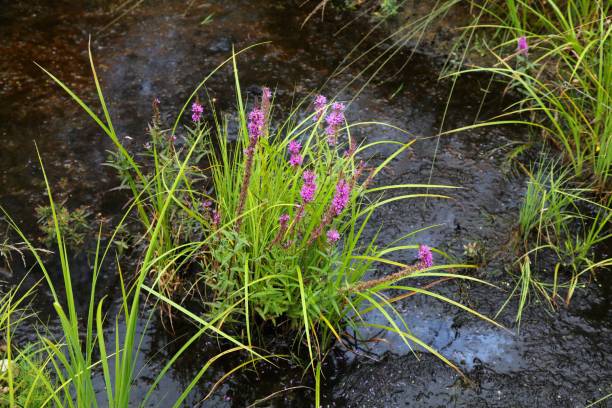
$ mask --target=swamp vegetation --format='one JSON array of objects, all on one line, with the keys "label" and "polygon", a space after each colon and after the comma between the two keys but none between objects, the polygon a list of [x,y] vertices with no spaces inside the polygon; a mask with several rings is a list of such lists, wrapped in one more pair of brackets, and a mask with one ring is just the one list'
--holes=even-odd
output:
[{"label": "swamp vegetation", "polygon": [[[610,278],[612,123],[612,6],[603,1],[474,0],[433,2],[425,8],[410,1],[350,1],[274,2],[261,6],[245,0],[228,3],[130,1],[119,4],[15,4],[0,12],[2,51],[16,63],[1,65],[2,133],[6,145],[2,170],[0,259],[2,263],[0,407],[254,406],[605,406],[612,393]],[[21,52],[46,32],[66,50],[63,55],[36,44],[37,55]],[[452,30],[449,44],[428,42],[430,32]],[[16,38],[17,26],[37,21],[26,34],[26,47]],[[44,107],[22,108],[34,99],[44,100]],[[27,148],[13,136],[26,133]],[[42,125],[27,127],[38,117]]]}]

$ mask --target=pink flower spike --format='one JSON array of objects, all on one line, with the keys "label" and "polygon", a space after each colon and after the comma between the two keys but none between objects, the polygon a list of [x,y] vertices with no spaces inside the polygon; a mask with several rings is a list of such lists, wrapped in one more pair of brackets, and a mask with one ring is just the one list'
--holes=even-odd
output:
[{"label": "pink flower spike", "polygon": [[204,110],[203,106],[197,102],[192,103],[192,121],[195,122],[199,122],[201,118],[202,114]]},{"label": "pink flower spike", "polygon": [[301,143],[294,140],[293,140],[289,142],[288,146],[288,150],[291,154],[295,155],[300,153],[301,147]]},{"label": "pink flower spike", "polygon": [[517,41],[518,45],[517,49],[519,54],[527,55],[528,53],[529,47],[527,42],[527,38],[524,36],[520,36]]},{"label": "pink flower spike", "polygon": [[336,189],[336,193],[332,200],[332,208],[336,216],[340,215],[348,203],[350,196],[350,185],[342,178],[337,184]]},{"label": "pink flower spike", "polygon": [[327,103],[327,99],[325,96],[321,95],[317,95],[315,98],[314,103],[315,114],[313,118],[315,122],[319,120],[321,117]]},{"label": "pink flower spike", "polygon": [[336,144],[338,132],[340,127],[344,122],[345,118],[344,113],[345,108],[346,108],[344,104],[338,102],[332,103],[332,110],[325,119],[327,126],[325,130],[328,139],[328,143],[332,146]]},{"label": "pink flower spike", "polygon": [[283,228],[286,227],[286,226],[290,220],[290,216],[288,214],[284,213],[279,218],[279,223]]},{"label": "pink flower spike", "polygon": [[303,158],[301,155],[297,154],[292,154],[290,158],[289,162],[292,167],[297,167],[303,164]]},{"label": "pink flower spike", "polygon": [[250,139],[255,142],[263,135],[263,131],[265,122],[265,116],[263,111],[258,108],[254,108],[248,115],[249,122],[248,123],[248,130]]},{"label": "pink flower spike", "polygon": [[310,170],[306,170],[303,174],[303,179],[305,183],[312,183],[314,182],[316,178],[316,174],[312,171]]},{"label": "pink flower spike", "polygon": [[262,90],[262,99],[269,102],[272,96],[270,88],[266,87],[263,87]]},{"label": "pink flower spike", "polygon": [[315,183],[305,183],[302,188],[300,193],[303,201],[305,203],[313,202],[316,191],[316,187],[317,187]]},{"label": "pink flower spike", "polygon": [[433,266],[433,254],[430,248],[426,245],[421,244],[420,246],[419,244],[418,254],[418,258],[420,263],[419,266],[421,269],[428,268],[432,266]]},{"label": "pink flower spike", "polygon": [[340,235],[338,231],[335,229],[331,229],[326,233],[328,243],[333,244],[334,244],[340,239]]}]

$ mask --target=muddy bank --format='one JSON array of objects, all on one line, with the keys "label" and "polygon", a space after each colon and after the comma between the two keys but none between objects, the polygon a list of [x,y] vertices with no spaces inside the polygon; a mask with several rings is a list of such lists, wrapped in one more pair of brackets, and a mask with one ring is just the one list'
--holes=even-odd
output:
[{"label": "muddy bank", "polygon": [[[360,355],[337,349],[325,368],[324,403],[330,406],[550,406],[567,407],[582,406],[611,392],[612,369],[609,282],[601,280],[578,294],[570,309],[549,315],[542,307],[530,307],[525,314],[520,334],[499,329],[439,302],[416,295],[399,305],[413,332],[461,367],[470,381],[466,381],[429,354],[416,349],[417,358],[393,336],[364,345]],[[299,29],[310,9],[300,9],[297,2],[263,2],[242,0],[230,3],[221,1],[197,2],[190,8],[180,1],[151,2],[92,40],[93,51],[118,134],[135,148],[146,143],[145,129],[153,97],[161,98],[163,119],[169,124],[194,85],[231,53],[232,44],[239,48],[267,40],[272,42],[255,48],[238,59],[243,89],[267,85],[277,89],[281,104],[325,84],[324,92],[350,101],[367,81],[359,76],[363,65],[355,64],[326,83],[366,25],[336,34],[348,16],[327,12],[323,21],[315,20]],[[461,259],[465,243],[480,241],[485,243],[488,265],[473,273],[498,285],[500,289],[448,282],[434,289],[492,316],[507,297],[510,280],[507,271],[513,261],[510,239],[526,181],[505,166],[505,145],[525,139],[521,129],[486,128],[440,138],[437,153],[435,140],[444,116],[450,84],[437,81],[440,60],[429,56],[434,48],[424,48],[397,74],[409,52],[400,53],[381,74],[394,73],[382,84],[375,80],[348,107],[349,120],[387,122],[406,130],[408,134],[386,127],[364,127],[357,130],[358,138],[406,141],[418,136],[421,140],[390,167],[378,183],[427,183],[435,156],[431,182],[463,187],[452,192],[453,199],[396,203],[383,209],[376,218],[384,227],[381,241],[388,243],[412,230],[439,224],[407,243],[425,242]],[[109,16],[97,7],[41,1],[30,7],[7,5],[0,13],[0,99],[1,177],[0,202],[34,232],[33,208],[45,200],[33,142],[37,141],[56,191],[72,205],[89,204],[94,212],[117,215],[125,198],[109,190],[118,183],[111,172],[101,166],[110,144],[92,122],[31,63],[37,60],[93,102],[93,85],[88,72],[86,49],[88,36],[107,24]],[[204,405],[201,401],[213,383],[236,362],[228,361],[206,376],[186,406],[244,406],[277,391],[301,385],[302,370],[291,365],[246,372],[229,378]],[[177,346],[181,330],[170,336],[157,321],[147,336],[138,366],[145,368],[136,384],[135,402]],[[180,360],[156,391],[155,400],[162,405],[176,397],[217,348],[214,341],[203,341],[188,358]],[[488,78],[471,77],[460,81],[446,116],[445,130],[473,123]],[[208,92],[228,114],[234,104],[231,73],[224,68],[208,83]],[[311,392],[305,389],[293,389],[268,402],[273,406],[310,406]],[[485,103],[480,118],[498,113],[504,103],[500,92]],[[85,256],[75,261],[85,289],[88,271]],[[507,327],[513,328],[514,303],[498,319]],[[108,285],[112,308],[119,307],[117,285]],[[397,261],[412,262],[415,253],[397,253]],[[372,160],[384,158],[391,151],[381,147]]]}]

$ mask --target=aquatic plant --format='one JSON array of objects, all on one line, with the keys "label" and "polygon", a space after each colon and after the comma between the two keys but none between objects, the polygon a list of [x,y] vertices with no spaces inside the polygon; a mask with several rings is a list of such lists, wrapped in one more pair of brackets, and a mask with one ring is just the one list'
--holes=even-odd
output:
[{"label": "aquatic plant", "polygon": [[42,407],[50,394],[56,389],[56,384],[50,377],[51,370],[48,369],[49,360],[43,360],[38,346],[35,342],[27,344],[22,347],[18,347],[13,340],[15,334],[32,316],[28,309],[28,303],[32,295],[37,288],[37,284],[32,285],[25,291],[21,282],[0,296],[0,407]]},{"label": "aquatic plant", "polygon": [[[72,249],[76,250],[81,249],[88,235],[91,230],[90,225],[91,212],[84,206],[79,207],[71,211],[63,204],[58,204],[57,211],[57,218],[59,223],[64,231],[66,244]],[[53,215],[51,208],[43,205],[36,208],[37,221],[40,229],[43,234],[41,240],[45,247],[50,248],[56,243]]]},{"label": "aquatic plant", "polygon": [[[610,258],[596,260],[594,248],[611,236],[603,225],[610,220],[610,172],[612,161],[612,72],[609,67],[612,63],[612,28],[608,22],[612,7],[608,2],[593,1],[549,2],[544,3],[533,0],[470,2],[477,13],[472,24],[468,26],[458,41],[455,50],[464,56],[446,77],[456,81],[460,75],[477,73],[491,75],[491,81],[503,81],[515,99],[503,114],[484,120],[477,118],[476,124],[440,133],[444,135],[484,126],[511,125],[527,126],[531,131],[532,141],[545,141],[548,146],[561,154],[562,160],[553,166],[538,165],[535,174],[525,169],[530,180],[519,216],[517,237],[522,250],[517,261],[520,278],[515,290],[521,289],[517,322],[528,297],[522,292],[534,288],[554,307],[561,287],[568,289],[563,301],[567,304],[580,283],[579,278],[606,267],[612,262]],[[484,33],[487,39],[486,56],[492,60],[487,64],[465,64],[468,55],[475,51],[474,37]],[[551,255],[556,266],[542,277],[537,258]],[[563,284],[558,281],[565,272],[570,280]],[[519,146],[512,155],[525,150],[527,146]]]},{"label": "aquatic plant", "polygon": [[[612,159],[612,74],[609,68],[612,63],[612,28],[608,22],[612,7],[609,2],[595,1],[549,2],[545,5],[533,0],[493,1],[476,6],[484,11],[473,24],[471,30],[490,30],[490,26],[496,27],[492,34],[500,43],[488,51],[496,61],[490,66],[467,69],[461,72],[485,72],[508,82],[510,87],[520,95],[520,99],[503,115],[492,122],[515,122],[529,125],[539,137],[543,137],[562,153],[576,176],[591,183],[604,194],[609,190]],[[508,51],[508,45],[517,43],[516,51]],[[517,115],[527,120],[514,119]],[[494,20],[495,24],[491,24],[486,18]]]},{"label": "aquatic plant", "polygon": [[[597,259],[595,249],[612,236],[607,226],[612,218],[612,209],[609,202],[600,205],[596,200],[596,190],[581,188],[571,171],[544,155],[529,174],[529,180],[525,196],[519,212],[517,243],[524,254],[518,260],[520,272],[519,282],[514,290],[521,294],[517,316],[518,323],[528,295],[525,291],[530,292],[533,288],[535,293],[542,296],[550,307],[554,309],[558,299],[568,305],[577,287],[582,284],[581,279],[584,275],[591,275],[612,265],[612,259]],[[554,263],[553,276],[548,277],[532,272],[532,264],[540,258],[545,256]],[[567,272],[570,276],[564,281],[561,272]],[[561,292],[562,288],[566,290],[565,297]]]}]

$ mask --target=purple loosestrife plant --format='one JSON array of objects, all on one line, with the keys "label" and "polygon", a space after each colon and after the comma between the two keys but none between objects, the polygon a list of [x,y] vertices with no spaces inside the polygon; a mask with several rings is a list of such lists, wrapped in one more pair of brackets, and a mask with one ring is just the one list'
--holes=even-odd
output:
[{"label": "purple loosestrife plant", "polygon": [[303,203],[306,204],[312,202],[316,193],[317,184],[315,183],[316,175],[313,171],[306,170],[303,175],[304,183],[300,192]]},{"label": "purple loosestrife plant", "polygon": [[249,144],[245,151],[246,160],[243,180],[241,188],[237,210],[237,214],[238,218],[235,225],[237,231],[239,231],[242,221],[242,217],[240,217],[243,211],[251,177],[254,153],[259,139],[263,136],[264,129],[266,118],[263,110],[259,107],[254,107],[248,115],[248,122]]},{"label": "purple loosestrife plant", "polygon": [[344,115],[345,105],[337,102],[332,104],[332,109],[325,119],[327,126],[325,130],[329,144],[333,146],[337,143],[338,132],[340,127],[344,122],[345,118]]},{"label": "purple loosestrife plant", "polygon": [[430,248],[426,245],[420,244],[418,250],[419,268],[423,269],[426,268],[433,266],[433,254]]},{"label": "purple loosestrife plant", "polygon": [[288,149],[291,155],[289,161],[290,165],[294,167],[296,167],[300,166],[303,162],[303,157],[300,153],[301,148],[301,144],[299,142],[295,141],[291,141],[288,146]]},{"label": "purple loosestrife plant", "polygon": [[315,114],[313,118],[314,122],[319,121],[324,112],[327,102],[327,98],[323,95],[317,95],[314,100],[314,106]]},{"label": "purple loosestrife plant", "polygon": [[193,122],[198,123],[201,119],[204,109],[202,105],[197,102],[193,102],[191,109],[192,111],[192,115],[191,117]]},{"label": "purple loosestrife plant", "polygon": [[328,243],[333,245],[334,244],[340,239],[340,235],[338,231],[335,229],[331,229],[326,233]]},{"label": "purple loosestrife plant", "polygon": [[348,203],[350,196],[351,189],[349,184],[344,179],[340,179],[336,186],[336,193],[332,200],[332,208],[335,216],[339,216],[342,212]]},{"label": "purple loosestrife plant", "polygon": [[529,48],[526,36],[522,36],[517,39],[517,52],[522,55],[527,55],[528,53]]}]

